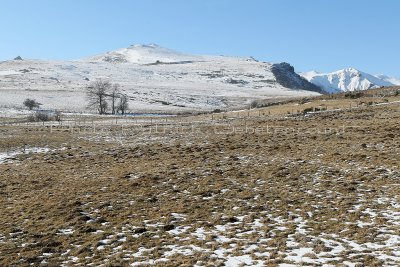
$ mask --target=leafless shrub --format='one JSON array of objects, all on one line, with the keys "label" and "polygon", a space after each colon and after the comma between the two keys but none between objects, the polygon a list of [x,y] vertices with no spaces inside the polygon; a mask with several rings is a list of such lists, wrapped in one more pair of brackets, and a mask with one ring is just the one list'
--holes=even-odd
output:
[{"label": "leafless shrub", "polygon": [[38,111],[33,114],[28,116],[27,120],[29,121],[27,122],[38,122],[55,121],[61,121],[61,113],[57,111],[53,112],[51,111]]},{"label": "leafless shrub", "polygon": [[32,110],[34,108],[39,108],[42,104],[33,99],[32,99],[26,98],[28,99],[25,99],[23,103],[25,107],[26,106],[29,110]]}]

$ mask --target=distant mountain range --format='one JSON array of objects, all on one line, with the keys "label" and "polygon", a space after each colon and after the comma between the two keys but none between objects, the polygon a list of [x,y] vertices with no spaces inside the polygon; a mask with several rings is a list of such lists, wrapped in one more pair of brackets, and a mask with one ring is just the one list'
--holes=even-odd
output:
[{"label": "distant mountain range", "polygon": [[42,103],[44,109],[57,109],[67,111],[88,111],[86,106],[85,89],[89,84],[97,79],[104,79],[120,84],[122,92],[130,98],[131,112],[153,113],[162,112],[172,113],[181,112],[223,110],[246,108],[254,100],[311,96],[326,92],[332,93],[346,91],[361,90],[383,86],[400,85],[400,80],[382,75],[371,75],[351,68],[331,73],[323,73],[311,72],[298,74],[290,64],[261,62],[251,57],[246,58],[225,56],[192,55],[151,44],[149,45],[136,45],[73,61],[49,61],[25,59],[19,56],[14,59],[0,62],[0,108],[21,108],[24,98],[33,98]]},{"label": "distant mountain range", "polygon": [[400,79],[386,76],[384,75],[372,75],[358,70],[354,68],[345,69],[330,73],[321,73],[313,71],[310,72],[300,73],[300,75],[310,82],[320,87],[325,91],[329,93],[333,93],[351,91],[364,90],[374,88],[378,88],[384,86],[391,86],[400,85]]},{"label": "distant mountain range", "polygon": [[74,61],[55,61],[29,60],[18,57],[13,60],[0,62],[0,107],[21,107],[23,100],[28,97],[37,99],[47,109],[56,109],[72,111],[87,111],[85,95],[85,89],[89,84],[97,79],[107,79],[114,83],[120,84],[122,92],[130,97],[131,112],[169,112],[209,111],[216,109],[237,109],[246,107],[254,100],[276,98],[299,97],[317,95],[321,92],[320,88],[307,81],[295,72],[293,67],[287,63],[275,64],[257,61],[253,58],[244,58],[225,56],[192,55],[179,52],[152,44],[150,45],[133,45],[129,47]]}]

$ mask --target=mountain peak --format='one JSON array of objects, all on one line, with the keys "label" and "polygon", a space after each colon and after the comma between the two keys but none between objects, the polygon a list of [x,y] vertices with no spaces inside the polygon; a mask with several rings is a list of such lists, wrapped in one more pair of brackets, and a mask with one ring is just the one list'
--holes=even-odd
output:
[{"label": "mountain peak", "polygon": [[362,72],[359,70],[353,67],[348,67],[350,68],[347,68],[333,72],[333,73],[349,75],[360,75]]},{"label": "mountain peak", "polygon": [[344,69],[345,72],[357,73],[360,72],[359,70],[353,67],[348,68]]},{"label": "mountain peak", "polygon": [[156,44],[133,44],[127,48],[123,48],[109,52],[86,59],[87,60],[96,62],[103,61],[113,63],[129,63],[142,64],[165,63],[170,63],[186,61],[198,61],[202,58],[199,56],[189,55],[178,52],[171,49],[165,48],[160,46]]},{"label": "mountain peak", "polygon": [[351,67],[330,73],[324,73],[310,72],[300,74],[310,82],[323,88],[327,92],[332,93],[346,91],[352,91],[363,90],[385,86],[392,86],[395,84],[388,79],[384,79],[361,71],[355,68]]},{"label": "mountain peak", "polygon": [[149,48],[153,49],[158,48],[162,48],[162,47],[156,44],[152,43],[153,44],[133,44],[128,47],[128,49],[144,48]]}]

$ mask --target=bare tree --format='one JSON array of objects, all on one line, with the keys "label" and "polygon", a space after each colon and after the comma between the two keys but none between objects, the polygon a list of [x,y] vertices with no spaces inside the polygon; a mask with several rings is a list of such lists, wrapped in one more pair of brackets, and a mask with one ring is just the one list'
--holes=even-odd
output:
[{"label": "bare tree", "polygon": [[88,106],[93,108],[97,108],[98,111],[101,115],[106,113],[108,107],[107,98],[112,85],[109,81],[107,81],[99,79],[91,84],[87,87],[86,95],[89,102]]},{"label": "bare tree", "polygon": [[30,110],[32,110],[34,108],[39,108],[42,104],[33,99],[30,99],[28,98],[24,100],[23,104]]},{"label": "bare tree", "polygon": [[258,107],[259,105],[258,101],[257,100],[253,100],[250,104],[249,109],[253,109]]},{"label": "bare tree", "polygon": [[125,94],[120,94],[119,96],[118,111],[120,111],[122,115],[124,115],[128,109],[129,105],[128,106],[129,99],[127,95]]},{"label": "bare tree", "polygon": [[109,96],[111,99],[111,108],[112,114],[116,114],[117,112],[117,104],[116,102],[119,97],[120,99],[120,85],[118,84],[113,84],[112,87],[111,91],[109,95]]}]

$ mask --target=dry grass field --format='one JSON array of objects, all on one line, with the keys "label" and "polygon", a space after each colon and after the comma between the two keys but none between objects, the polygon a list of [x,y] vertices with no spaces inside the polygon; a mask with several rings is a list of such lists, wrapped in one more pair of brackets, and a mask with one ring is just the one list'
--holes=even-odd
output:
[{"label": "dry grass field", "polygon": [[[220,113],[170,119],[158,125],[146,122],[98,126],[95,131],[88,125],[68,127],[59,125],[0,124],[0,266],[312,266],[400,266],[400,96],[377,90],[357,97],[327,96],[272,105],[249,111]],[[328,107],[326,111],[302,114],[303,109],[323,106]]]}]

